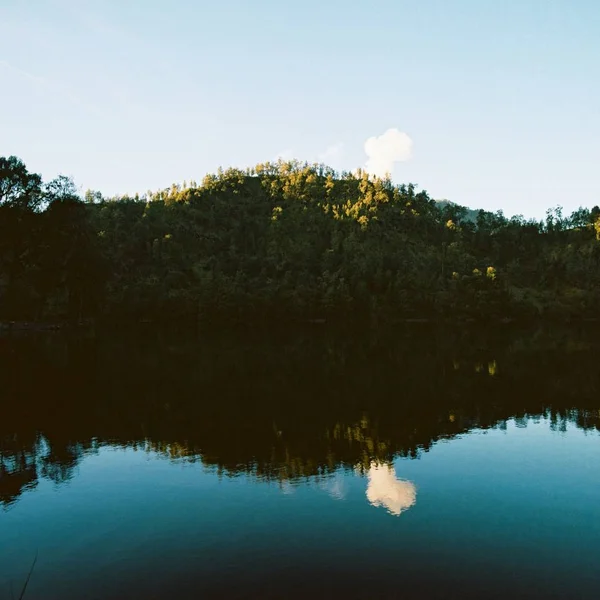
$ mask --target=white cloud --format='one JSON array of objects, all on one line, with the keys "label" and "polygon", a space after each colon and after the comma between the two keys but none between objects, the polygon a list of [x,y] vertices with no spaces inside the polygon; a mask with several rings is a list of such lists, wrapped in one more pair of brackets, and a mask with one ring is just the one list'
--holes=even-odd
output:
[{"label": "white cloud", "polygon": [[276,162],[280,160],[285,161],[289,161],[293,160],[294,156],[294,151],[290,147],[279,152],[274,158],[274,162]]},{"label": "white cloud", "polygon": [[384,506],[391,515],[398,516],[416,503],[416,487],[412,482],[398,479],[391,465],[379,465],[373,462],[368,471],[368,485],[366,493],[367,499],[373,506],[377,507]]},{"label": "white cloud", "polygon": [[329,166],[335,167],[339,162],[342,156],[344,145],[342,142],[339,142],[330,146],[323,152],[319,154],[317,158],[317,162],[325,164]]},{"label": "white cloud", "polygon": [[365,167],[366,172],[379,177],[384,177],[388,174],[391,174],[395,163],[408,160],[412,157],[413,140],[404,132],[402,132],[395,128],[391,128],[378,137],[374,136],[366,140],[364,147],[365,152],[368,157]]},{"label": "white cloud", "polygon": [[[329,146],[322,152],[316,155],[316,157],[308,161],[326,164],[328,166],[335,167],[339,165],[342,153],[344,147],[343,143],[339,142]],[[297,156],[293,148],[286,148],[276,154],[273,160],[276,162],[280,160],[285,161],[290,161],[296,159],[300,160],[302,163],[303,158]]]}]

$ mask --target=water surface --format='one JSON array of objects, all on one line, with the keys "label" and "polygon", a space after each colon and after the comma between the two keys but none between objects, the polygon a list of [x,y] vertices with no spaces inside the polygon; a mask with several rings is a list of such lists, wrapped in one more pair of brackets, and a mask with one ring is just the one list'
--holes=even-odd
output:
[{"label": "water surface", "polygon": [[599,383],[594,336],[583,332],[446,332],[421,329],[394,333],[385,339],[313,332],[304,335],[211,337],[153,335],[71,338],[62,335],[1,339],[3,414],[0,430],[0,599],[20,590],[37,551],[38,558],[25,598],[164,598],[261,597],[430,598],[459,597],[596,598],[600,579],[600,436]]}]

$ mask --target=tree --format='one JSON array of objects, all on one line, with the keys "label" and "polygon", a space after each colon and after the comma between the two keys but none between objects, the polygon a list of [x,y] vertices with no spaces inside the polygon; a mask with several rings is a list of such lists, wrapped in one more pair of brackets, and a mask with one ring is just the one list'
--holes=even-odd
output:
[{"label": "tree", "polygon": [[69,200],[79,200],[79,198],[76,187],[71,177],[60,175],[58,177],[44,185],[43,190],[45,199],[49,202]]},{"label": "tree", "polygon": [[29,173],[24,163],[18,158],[14,156],[0,157],[0,205],[4,205],[33,211],[39,208],[42,201],[41,187],[42,181],[41,176],[33,173]]}]

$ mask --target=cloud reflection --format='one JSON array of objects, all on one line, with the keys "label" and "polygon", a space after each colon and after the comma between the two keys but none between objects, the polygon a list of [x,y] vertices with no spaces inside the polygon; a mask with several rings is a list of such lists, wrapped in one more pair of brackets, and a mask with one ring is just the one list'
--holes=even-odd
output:
[{"label": "cloud reflection", "polygon": [[345,476],[340,474],[336,474],[335,476],[328,480],[321,482],[319,487],[327,493],[332,499],[339,500],[343,500],[346,498],[347,492],[345,481]]},{"label": "cloud reflection", "polygon": [[366,494],[368,501],[375,507],[385,507],[390,514],[397,516],[411,507],[416,503],[416,487],[412,482],[398,479],[392,466],[387,464],[378,464],[373,461],[367,473],[368,483]]}]

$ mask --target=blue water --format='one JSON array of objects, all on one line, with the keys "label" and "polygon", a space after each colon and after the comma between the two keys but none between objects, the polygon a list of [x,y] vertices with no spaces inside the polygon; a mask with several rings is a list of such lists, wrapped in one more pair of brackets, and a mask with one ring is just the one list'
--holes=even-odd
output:
[{"label": "blue water", "polygon": [[[289,479],[253,474],[251,468],[234,475],[204,465],[200,454],[178,459],[177,447],[160,451],[104,443],[85,452],[68,480],[58,484],[45,477],[0,512],[0,598],[10,598],[10,585],[19,592],[37,551],[38,559],[26,592],[26,599],[266,597],[449,597],[598,598],[600,581],[600,435],[596,429],[586,431],[569,422],[557,429],[548,418],[509,419],[501,428],[475,429],[437,441],[415,459],[398,457],[387,463],[374,460],[359,465],[334,468],[333,473]],[[41,439],[36,460],[43,460],[45,443]]]}]

